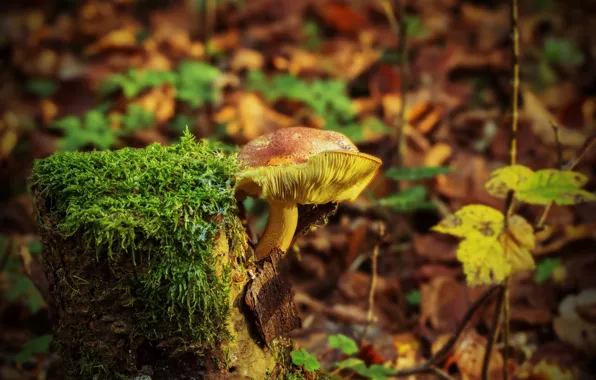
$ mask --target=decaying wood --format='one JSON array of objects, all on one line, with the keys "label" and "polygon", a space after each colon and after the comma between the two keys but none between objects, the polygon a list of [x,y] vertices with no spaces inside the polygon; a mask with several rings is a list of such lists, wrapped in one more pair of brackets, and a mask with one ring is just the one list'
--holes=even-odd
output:
[{"label": "decaying wood", "polygon": [[284,335],[296,328],[300,327],[300,320],[297,315],[295,305],[293,301],[291,286],[289,282],[279,270],[279,263],[283,254],[282,250],[274,249],[268,257],[261,261],[255,278],[249,283],[245,299],[246,303],[255,317],[259,330],[263,337],[266,343],[270,343],[276,338]]}]

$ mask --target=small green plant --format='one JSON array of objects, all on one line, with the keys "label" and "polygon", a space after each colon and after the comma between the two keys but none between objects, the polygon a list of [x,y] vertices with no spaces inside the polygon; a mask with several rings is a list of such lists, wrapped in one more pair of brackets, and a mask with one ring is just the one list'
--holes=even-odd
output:
[{"label": "small green plant", "polygon": [[53,339],[53,336],[49,334],[45,334],[36,338],[34,338],[25,343],[21,349],[21,351],[15,356],[15,360],[17,364],[22,364],[32,358],[34,354],[43,353],[49,352],[49,347]]},{"label": "small green plant", "polygon": [[[64,136],[58,140],[58,145],[60,150],[73,151],[90,145],[102,150],[108,149],[114,145],[120,137],[127,135],[137,130],[149,127],[153,124],[153,115],[137,105],[131,104],[128,108],[126,114],[109,116],[97,109],[90,110],[81,117],[73,116],[68,116],[54,122],[52,126],[64,132]],[[121,129],[112,128],[112,122],[121,122]]]},{"label": "small green plant", "polygon": [[338,131],[345,134],[356,143],[365,141],[363,129],[373,132],[387,133],[389,129],[378,119],[370,119],[361,125],[358,121],[351,99],[347,95],[347,84],[344,80],[320,79],[309,82],[303,80],[293,75],[287,74],[280,74],[267,78],[263,72],[253,71],[248,73],[248,89],[262,93],[267,99],[274,101],[283,98],[301,102],[311,110],[315,115],[325,119],[324,129]]},{"label": "small green plant", "polygon": [[[348,358],[334,364],[337,370],[350,370],[366,378],[376,380],[386,380],[390,376],[396,374],[396,370],[381,365],[375,364],[367,366],[365,362],[360,359],[353,357]],[[329,346],[341,352],[342,354],[350,356],[359,352],[357,343],[352,339],[342,334],[329,336],[328,340]],[[293,350],[291,354],[293,365],[302,366],[306,372],[314,372],[320,368],[320,364],[316,358],[305,349],[301,348],[300,350]]]},{"label": "small green plant", "polygon": [[[405,189],[398,193],[376,200],[375,205],[382,207],[387,207],[397,211],[406,212],[420,210],[431,210],[435,208],[434,203],[426,199],[427,195],[427,189],[423,186],[420,185]],[[436,167],[411,167],[397,168],[393,167],[388,169],[384,175],[388,178],[397,181],[404,181],[402,180],[412,181],[428,179],[440,174],[450,173],[451,169],[449,167],[440,166]]]},{"label": "small green plant", "polygon": [[406,296],[406,300],[409,304],[414,305],[420,305],[421,301],[421,291],[417,289],[410,291]]},{"label": "small green plant", "polygon": [[126,74],[116,74],[110,77],[103,83],[101,91],[104,96],[109,95],[119,90],[121,90],[125,97],[130,99],[136,97],[144,90],[160,86],[164,84],[169,84],[175,87],[176,91],[176,99],[186,102],[194,109],[208,103],[216,101],[220,94],[214,86],[214,82],[218,79],[221,74],[220,70],[213,66],[202,62],[188,61],[184,61],[179,64],[176,71],[154,70],[150,70],[144,71],[136,69],[130,69]]},{"label": "small green plant", "polygon": [[550,278],[556,269],[561,263],[560,258],[547,258],[539,262],[536,266],[536,271],[534,279],[537,284],[541,284],[545,282]]},{"label": "small green plant", "polygon": [[[17,301],[22,303],[33,315],[45,307],[45,303],[38,290],[28,276],[24,275],[24,270],[20,260],[15,259],[17,242],[0,234],[0,259],[6,263],[3,270],[3,273],[7,280],[8,286],[2,294],[2,298],[8,301]],[[41,250],[41,243],[35,242],[28,246],[30,254],[38,254]]]},{"label": "small green plant", "polygon": [[40,97],[50,97],[56,92],[58,87],[56,83],[53,81],[45,79],[32,79],[27,82],[26,86],[26,90],[30,93],[36,95]]}]

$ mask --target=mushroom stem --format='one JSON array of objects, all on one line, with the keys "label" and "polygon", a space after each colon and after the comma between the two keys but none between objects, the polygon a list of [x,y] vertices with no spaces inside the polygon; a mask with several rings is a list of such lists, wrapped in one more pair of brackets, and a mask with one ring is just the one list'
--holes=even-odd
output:
[{"label": "mushroom stem", "polygon": [[298,209],[296,203],[287,202],[269,201],[269,216],[266,227],[255,249],[257,261],[269,256],[272,249],[277,247],[284,252],[289,248],[296,230],[298,218]]}]

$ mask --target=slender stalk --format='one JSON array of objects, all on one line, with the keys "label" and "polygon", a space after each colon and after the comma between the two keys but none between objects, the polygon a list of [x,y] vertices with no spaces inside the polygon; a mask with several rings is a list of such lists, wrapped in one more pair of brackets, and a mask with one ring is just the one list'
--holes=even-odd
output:
[{"label": "slender stalk", "polygon": [[368,300],[367,313],[366,324],[363,331],[362,336],[360,340],[360,345],[365,340],[373,318],[374,296],[377,281],[378,271],[378,266],[379,246],[385,232],[385,225],[381,222],[379,225],[379,240],[375,246],[374,245],[373,252],[371,257],[372,265],[372,274],[370,283],[368,291]]},{"label": "slender stalk", "polygon": [[400,87],[401,108],[396,123],[396,143],[397,147],[396,158],[396,167],[399,167],[403,165],[405,150],[405,130],[407,123],[406,106],[406,102],[408,82],[408,60],[407,37],[406,9],[405,0],[398,0],[399,23],[400,71],[400,78],[401,82]]},{"label": "slender stalk", "polygon": [[267,257],[274,248],[278,248],[285,252],[289,248],[296,230],[298,219],[298,209],[295,203],[272,201],[269,204],[269,216],[266,227],[256,247],[255,251],[257,260]]},{"label": "slender stalk", "polygon": [[519,74],[520,69],[519,64],[519,40],[518,17],[518,0],[512,0],[511,7],[512,39],[512,70],[513,74],[512,113],[512,117],[511,126],[512,132],[510,152],[510,157],[511,165],[516,165],[517,149],[518,112],[519,86],[520,83]]},{"label": "slender stalk", "polygon": [[499,287],[499,291],[497,296],[497,300],[493,317],[491,328],[491,335],[488,342],[483,360],[482,371],[482,380],[487,380],[488,378],[489,367],[492,350],[497,340],[498,336],[499,328],[503,309],[503,305],[504,297],[506,286],[504,285]]},{"label": "slender stalk", "polygon": [[509,302],[510,290],[509,284],[510,280],[508,277],[505,284],[504,295],[503,314],[504,332],[503,341],[504,339],[503,368],[503,380],[508,380],[508,370],[509,348],[509,343],[510,327],[509,323],[510,319],[510,306]]}]

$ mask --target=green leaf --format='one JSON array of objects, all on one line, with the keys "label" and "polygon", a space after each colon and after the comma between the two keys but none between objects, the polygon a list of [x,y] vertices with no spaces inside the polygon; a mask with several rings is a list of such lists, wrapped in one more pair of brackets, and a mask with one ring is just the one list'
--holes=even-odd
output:
[{"label": "green leaf", "polygon": [[27,91],[31,93],[40,97],[50,97],[56,92],[57,88],[56,83],[50,80],[42,79],[33,79],[28,81],[26,87]]},{"label": "green leaf", "polygon": [[41,241],[35,241],[28,244],[28,246],[29,252],[32,254],[38,254],[42,252],[43,245]]},{"label": "green leaf", "polygon": [[306,349],[302,348],[299,350],[294,350],[289,354],[291,355],[293,364],[298,366],[302,365],[307,372],[312,372],[320,368],[320,364],[315,356],[311,355]]},{"label": "green leaf", "polygon": [[333,336],[329,336],[328,341],[329,345],[333,348],[341,350],[345,355],[351,355],[358,352],[358,347],[355,341],[348,337],[342,334],[338,334]]},{"label": "green leaf", "polygon": [[572,40],[554,37],[549,37],[544,40],[543,51],[545,59],[550,63],[577,66],[582,64],[584,60],[584,55],[577,49]]},{"label": "green leaf", "polygon": [[437,167],[407,167],[399,168],[393,167],[388,169],[385,174],[386,177],[393,180],[410,180],[408,181],[420,180],[433,177],[437,175],[442,174],[449,173],[452,169],[449,167],[439,166]]},{"label": "green leaf", "polygon": [[387,197],[379,199],[375,202],[378,206],[384,207],[388,207],[394,210],[399,211],[430,210],[434,209],[435,207],[434,203],[430,201],[426,201],[425,199],[427,192],[426,188],[423,186],[416,186],[404,190],[399,193],[391,195]]},{"label": "green leaf", "polygon": [[406,32],[407,36],[415,37],[418,38],[422,38],[429,34],[421,18],[417,16],[411,15],[405,15],[406,25]]},{"label": "green leaf", "polygon": [[41,353],[47,353],[49,350],[49,346],[53,339],[52,335],[47,334],[30,340],[24,344],[20,352],[15,356],[15,360],[17,364],[21,365],[32,358],[34,354]]},{"label": "green leaf", "polygon": [[580,188],[587,183],[587,177],[582,174],[572,171],[552,169],[544,169],[534,172],[532,176],[517,184],[515,188],[515,197],[520,200],[527,203],[534,204],[546,205],[552,202],[558,205],[571,205],[596,200],[596,195]]},{"label": "green leaf", "polygon": [[358,374],[369,378],[375,380],[387,380],[388,376],[396,374],[397,372],[396,370],[377,364],[373,364],[368,368],[362,369],[358,371]]},{"label": "green leaf", "polygon": [[537,264],[536,269],[535,278],[535,282],[540,285],[550,278],[555,269],[559,266],[561,262],[560,258],[546,258]]},{"label": "green leaf", "polygon": [[406,300],[409,304],[416,305],[420,305],[421,301],[421,294],[420,290],[416,289],[409,292],[406,296]]},{"label": "green leaf", "polygon": [[4,292],[3,297],[9,301],[14,301],[18,300],[24,303],[32,314],[35,314],[45,306],[45,302],[41,296],[38,290],[32,282],[27,276],[17,273],[6,273],[7,278],[10,285]]},{"label": "green leaf", "polygon": [[366,366],[364,362],[360,359],[354,358],[348,358],[348,359],[338,362],[335,363],[335,366],[342,369],[347,368],[353,369],[357,370],[362,368],[366,368]]}]

